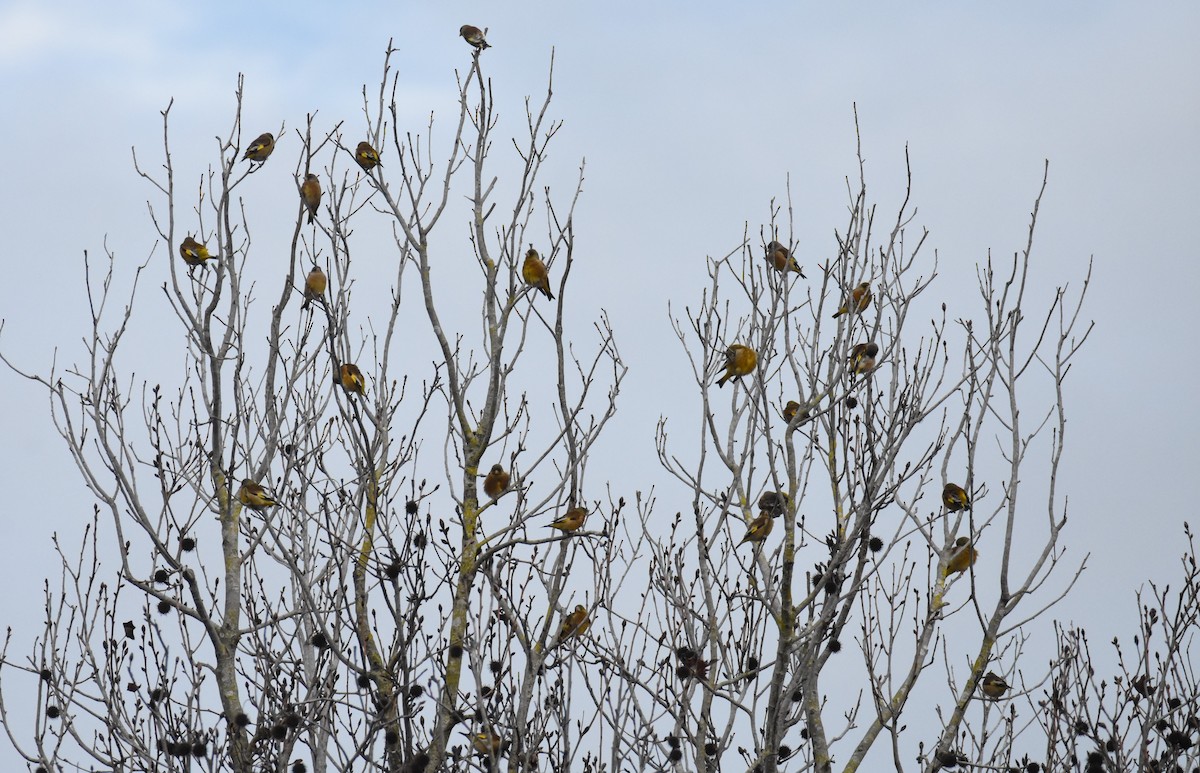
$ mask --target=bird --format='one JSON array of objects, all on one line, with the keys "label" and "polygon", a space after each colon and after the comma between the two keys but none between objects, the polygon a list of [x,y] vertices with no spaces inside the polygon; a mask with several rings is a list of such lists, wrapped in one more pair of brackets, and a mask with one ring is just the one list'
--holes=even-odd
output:
[{"label": "bird", "polygon": [[869,305],[872,299],[869,282],[863,282],[857,286],[851,291],[850,296],[846,299],[833,316],[835,318],[853,310],[857,313],[864,311]]},{"label": "bird", "polygon": [[767,257],[768,261],[775,271],[782,273],[790,271],[797,273],[803,278],[806,278],[800,266],[787,248],[777,241],[771,241],[767,246]]},{"label": "bird", "polygon": [[795,400],[789,400],[783,408],[782,415],[786,422],[790,424],[798,417],[802,421],[808,418],[808,409]]},{"label": "bird", "polygon": [[1000,699],[1010,687],[1005,680],[991,671],[988,671],[979,682],[979,690],[988,698],[992,700]]},{"label": "bird", "polygon": [[850,362],[853,372],[857,374],[867,373],[875,367],[876,363],[875,358],[880,350],[876,343],[857,343],[852,349],[850,358]]},{"label": "bird", "polygon": [[787,495],[777,491],[772,491],[768,490],[763,492],[758,499],[757,505],[761,513],[766,513],[774,517],[781,515],[785,512],[788,501]]},{"label": "bird", "polygon": [[526,253],[521,272],[525,283],[536,288],[550,300],[555,300],[550,288],[547,268],[536,250],[531,247]]},{"label": "bird", "polygon": [[269,494],[263,486],[248,478],[241,480],[241,485],[237,493],[238,500],[245,506],[260,512],[266,508],[277,504],[276,500]]},{"label": "bird", "polygon": [[747,542],[761,544],[771,532],[773,527],[773,517],[770,512],[764,510],[749,523],[745,537],[737,544],[739,546]]},{"label": "bird", "polygon": [[273,134],[269,132],[265,132],[257,137],[247,148],[243,156],[243,160],[248,160],[252,162],[262,163],[266,161],[273,151],[275,146],[275,140]]},{"label": "bird", "polygon": [[569,639],[581,637],[591,625],[587,610],[583,605],[576,605],[573,611],[563,618],[556,636],[555,645],[560,645]]},{"label": "bird", "polygon": [[319,180],[315,174],[309,173],[306,176],[304,181],[301,186],[301,195],[303,203],[308,212],[308,223],[312,224],[321,201],[322,195],[322,191]]},{"label": "bird", "polygon": [[305,308],[314,300],[318,300],[323,302],[323,295],[327,287],[327,277],[318,265],[314,264],[311,270],[306,277],[304,294],[305,300],[301,308]]},{"label": "bird", "polygon": [[480,51],[490,47],[490,44],[485,40],[483,31],[476,26],[465,24],[460,27],[459,33],[462,38],[476,49]]},{"label": "bird", "polygon": [[955,483],[948,483],[943,487],[942,500],[947,509],[951,512],[957,512],[969,508],[971,505],[967,492]]},{"label": "bird", "polygon": [[365,395],[365,380],[361,371],[356,365],[349,363],[341,365],[339,371],[339,383],[346,392]]},{"label": "bird", "polygon": [[382,166],[379,154],[368,142],[363,141],[357,144],[354,156],[355,160],[365,171],[369,171],[376,166]]},{"label": "bird", "polygon": [[218,257],[210,254],[206,246],[195,239],[189,234],[180,244],[179,251],[182,258],[186,264],[193,267],[203,265],[206,260]]},{"label": "bird", "polygon": [[472,746],[478,754],[486,756],[492,756],[498,754],[502,749],[503,743],[501,737],[497,734],[493,732],[482,732],[471,735],[471,740]]},{"label": "bird", "polygon": [[947,577],[965,571],[974,564],[978,556],[978,552],[973,547],[970,538],[964,536],[957,539],[947,561],[945,573]]},{"label": "bird", "polygon": [[496,499],[509,487],[511,476],[500,464],[494,464],[485,477],[483,486],[485,494],[492,499]]},{"label": "bird", "polygon": [[717,382],[718,387],[723,387],[726,382],[732,378],[740,378],[751,373],[757,364],[757,353],[751,348],[741,344],[733,344],[726,350],[725,361],[725,373]]},{"label": "bird", "polygon": [[587,508],[581,507],[572,507],[560,518],[549,524],[549,527],[558,529],[564,532],[572,532],[578,530],[583,524],[588,514]]}]

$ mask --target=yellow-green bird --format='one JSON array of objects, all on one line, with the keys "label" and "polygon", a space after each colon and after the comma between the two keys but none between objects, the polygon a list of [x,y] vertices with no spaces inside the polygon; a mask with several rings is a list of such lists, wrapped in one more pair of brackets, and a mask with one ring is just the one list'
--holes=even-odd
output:
[{"label": "yellow-green bird", "polygon": [[460,27],[459,34],[463,39],[476,49],[481,51],[490,47],[484,37],[484,32],[479,28],[469,24],[465,24]]},{"label": "yellow-green bird", "polygon": [[717,382],[718,387],[723,387],[725,383],[731,379],[738,379],[753,372],[757,362],[757,353],[751,348],[741,344],[733,344],[726,350],[725,361],[725,373]]},{"label": "yellow-green bird", "polygon": [[1010,687],[1005,680],[990,670],[981,679],[978,686],[980,691],[988,698],[992,700],[1000,699]]},{"label": "yellow-green bird", "polygon": [[503,744],[502,738],[497,734],[493,732],[482,732],[471,735],[472,748],[479,754],[485,756],[494,756],[501,752]]},{"label": "yellow-green bird", "polygon": [[771,532],[773,528],[773,517],[771,513],[764,510],[749,523],[745,537],[738,543],[738,547],[747,542],[761,544]]},{"label": "yellow-green bird", "polygon": [[852,311],[860,313],[868,307],[872,298],[869,282],[863,282],[852,290],[849,296],[833,316],[835,318]]},{"label": "yellow-green bird", "polygon": [[942,500],[947,509],[951,512],[957,512],[969,508],[971,505],[967,492],[961,487],[954,483],[948,483],[943,487]]},{"label": "yellow-green bird", "polygon": [[365,395],[365,379],[360,369],[356,365],[349,363],[341,365],[339,370],[338,379],[340,385],[347,392],[353,394]]},{"label": "yellow-green bird", "polygon": [[588,513],[587,509],[583,507],[572,507],[562,517],[549,524],[549,528],[555,528],[565,532],[572,532],[577,530],[583,525]]},{"label": "yellow-green bird", "polygon": [[582,605],[577,605],[572,612],[562,619],[555,641],[555,646],[560,645],[569,639],[581,637],[590,627],[590,620],[586,608]]},{"label": "yellow-green bird", "polygon": [[499,464],[494,464],[485,477],[483,486],[485,494],[492,499],[498,498],[509,486],[511,478],[510,474]]},{"label": "yellow-green bird", "polygon": [[368,142],[363,141],[357,144],[354,156],[356,161],[365,171],[369,171],[376,166],[382,166],[379,154]]},{"label": "yellow-green bird", "polygon": [[974,564],[979,554],[974,548],[970,538],[964,536],[957,539],[948,559],[945,572],[947,577],[965,571]]},{"label": "yellow-green bird", "polygon": [[879,348],[877,344],[872,343],[860,343],[855,345],[852,349],[850,358],[850,362],[853,372],[857,374],[866,373],[875,368]]},{"label": "yellow-green bird", "polygon": [[537,251],[531,247],[526,253],[522,267],[522,278],[526,284],[534,287],[544,294],[549,300],[554,300],[554,296],[551,290],[548,277],[548,270]]},{"label": "yellow-green bird", "polygon": [[263,486],[248,478],[241,480],[241,485],[237,493],[238,500],[245,506],[256,511],[261,511],[268,507],[276,505],[277,501]]},{"label": "yellow-green bird", "polygon": [[800,266],[787,248],[777,241],[771,241],[767,246],[767,258],[769,263],[775,271],[782,273],[793,272],[799,274],[802,278],[806,278]]},{"label": "yellow-green bird", "polygon": [[322,189],[319,180],[315,174],[309,173],[306,176],[304,181],[301,186],[301,195],[304,206],[308,212],[308,224],[313,223],[322,198]]},{"label": "yellow-green bird", "polygon": [[219,257],[210,254],[208,248],[203,244],[199,242],[189,234],[179,245],[179,253],[186,264],[193,267],[203,265],[207,260]]},{"label": "yellow-green bird", "polygon": [[275,144],[273,133],[267,132],[260,135],[247,147],[242,160],[248,160],[252,162],[264,163],[274,150]]},{"label": "yellow-green bird", "polygon": [[327,287],[327,277],[318,265],[314,265],[306,277],[304,295],[305,300],[301,308],[306,308],[312,301],[317,300],[323,302],[323,296]]}]

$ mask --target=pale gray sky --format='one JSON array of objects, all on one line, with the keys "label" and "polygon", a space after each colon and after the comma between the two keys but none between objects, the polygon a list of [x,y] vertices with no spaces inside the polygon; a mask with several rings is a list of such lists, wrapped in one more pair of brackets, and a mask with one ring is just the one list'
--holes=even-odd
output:
[{"label": "pale gray sky", "polygon": [[[801,263],[824,261],[845,218],[845,175],[855,174],[853,108],[857,103],[870,190],[890,215],[902,193],[905,145],[911,154],[918,224],[929,228],[943,276],[936,290],[952,302],[974,292],[974,266],[989,250],[1002,257],[1021,247],[1045,158],[1051,164],[1035,249],[1035,276],[1045,287],[1081,280],[1092,255],[1096,267],[1086,311],[1098,325],[1067,384],[1069,446],[1060,490],[1070,495],[1069,559],[1091,552],[1091,570],[1056,615],[1095,626],[1093,641],[1106,642],[1134,613],[1133,590],[1144,580],[1174,578],[1184,519],[1195,519],[1186,488],[1200,464],[1200,414],[1188,403],[1200,373],[1181,345],[1200,325],[1197,241],[1187,230],[1200,206],[1200,6],[1192,2],[1146,3],[638,3],[364,3],[352,14],[334,15],[326,3],[159,3],[9,2],[0,7],[0,93],[4,94],[3,146],[9,149],[0,209],[6,232],[8,280],[0,286],[3,353],[27,369],[46,372],[57,347],[60,368],[82,358],[87,316],[81,278],[82,252],[100,253],[105,239],[124,267],[142,262],[155,245],[144,202],[152,193],[131,168],[130,145],[156,164],[162,135],[158,112],[174,97],[172,143],[183,189],[193,186],[230,124],[237,73],[245,73],[247,136],[287,123],[289,133],[319,109],[318,126],[362,127],[361,86],[378,82],[383,49],[394,36],[405,121],[419,131],[431,110],[447,124],[453,119],[454,71],[470,61],[456,30],[465,21],[490,28],[486,67],[496,87],[504,137],[522,130],[522,97],[543,92],[552,47],[556,50],[554,115],[566,122],[552,151],[547,180],[566,193],[582,157],[587,159],[586,189],[579,209],[578,320],[609,310],[631,371],[605,453],[646,459],[621,473],[627,490],[669,485],[651,464],[654,422],[677,401],[663,380],[687,364],[667,323],[667,302],[692,303],[705,283],[704,258],[734,249],[748,220],[755,235],[790,174]],[[23,644],[38,632],[41,579],[57,569],[49,534],[57,530],[72,547],[92,504],[49,420],[43,391],[5,372],[0,377],[8,405],[0,429],[7,508],[0,527],[5,620]],[[166,379],[181,364],[168,333],[147,332],[142,353],[128,352],[128,368]],[[169,319],[161,290],[167,257],[160,247],[144,278],[136,320]],[[294,217],[294,199],[287,188],[279,212],[256,200],[260,246]],[[279,143],[273,171],[289,180],[299,145],[293,135]],[[441,239],[467,250],[462,220],[442,225]]]}]

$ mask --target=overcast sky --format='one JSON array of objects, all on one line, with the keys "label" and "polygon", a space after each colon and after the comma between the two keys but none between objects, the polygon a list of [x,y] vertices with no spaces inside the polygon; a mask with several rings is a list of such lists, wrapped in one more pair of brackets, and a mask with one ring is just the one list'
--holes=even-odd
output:
[{"label": "overcast sky", "polygon": [[[345,119],[351,136],[363,128],[361,86],[377,87],[384,48],[394,38],[404,120],[418,131],[431,111],[447,124],[454,118],[455,70],[469,66],[469,50],[456,34],[464,21],[489,28],[485,66],[496,87],[502,138],[522,130],[523,96],[543,94],[552,48],[555,53],[555,100],[550,113],[566,122],[547,164],[547,182],[567,187],[586,157],[586,184],[578,215],[580,320],[609,310],[630,369],[618,421],[620,443],[651,459],[654,421],[673,409],[664,378],[687,363],[667,323],[667,303],[694,303],[705,282],[704,257],[725,255],[763,222],[790,175],[801,263],[824,261],[845,218],[845,175],[855,174],[853,109],[857,105],[870,190],[884,212],[893,212],[902,192],[905,146],[911,155],[917,223],[928,228],[943,276],[937,289],[951,299],[973,293],[975,264],[991,250],[1005,257],[1021,247],[1046,158],[1051,169],[1033,257],[1039,286],[1078,285],[1092,257],[1096,267],[1085,313],[1098,324],[1067,385],[1069,447],[1060,487],[1070,497],[1069,558],[1091,553],[1090,570],[1057,615],[1092,626],[1094,642],[1105,642],[1135,615],[1133,591],[1145,580],[1177,578],[1183,519],[1195,520],[1190,487],[1200,466],[1200,414],[1191,403],[1200,380],[1190,338],[1200,326],[1197,237],[1190,233],[1200,202],[1200,4],[1174,3],[596,3],[363,3],[347,14],[319,4],[8,2],[0,6],[0,90],[4,103],[5,184],[0,189],[7,281],[0,285],[1,349],[23,368],[46,373],[57,347],[60,367],[82,358],[87,319],[81,276],[82,252],[109,246],[127,268],[146,260],[154,246],[145,203],[152,193],[132,169],[130,146],[156,160],[161,147],[160,112],[173,97],[172,138],[183,185],[193,186],[231,123],[237,74],[246,74],[245,138],[286,123],[289,133],[317,110],[319,129]],[[26,643],[38,632],[41,578],[56,571],[51,532],[76,537],[91,502],[49,420],[45,393],[4,370],[0,383],[7,405],[0,424],[6,500],[0,571],[7,592],[2,617]],[[140,296],[138,320],[168,319],[160,286],[166,271],[161,244]],[[625,471],[627,490],[666,482],[649,464]],[[290,176],[299,147],[294,134],[279,143],[277,172]],[[444,225],[441,238],[467,245],[462,221]],[[295,203],[289,192],[281,221],[292,219]]]}]

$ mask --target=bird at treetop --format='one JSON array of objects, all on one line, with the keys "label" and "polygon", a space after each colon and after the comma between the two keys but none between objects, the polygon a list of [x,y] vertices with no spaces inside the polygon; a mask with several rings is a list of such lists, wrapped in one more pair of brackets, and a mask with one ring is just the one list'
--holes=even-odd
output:
[{"label": "bird at treetop", "polygon": [[198,266],[203,265],[206,260],[215,258],[219,256],[210,255],[209,251],[205,245],[199,242],[190,235],[189,235],[180,243],[179,252],[184,262],[190,266]]},{"label": "bird at treetop", "polygon": [[777,241],[771,241],[767,246],[767,257],[768,261],[775,271],[782,273],[790,271],[797,273],[803,278],[806,278],[800,266],[787,248]]},{"label": "bird at treetop", "polygon": [[808,414],[807,408],[803,408],[799,402],[790,399],[783,408],[782,415],[786,422],[791,423],[798,414],[802,421],[807,418]]},{"label": "bird at treetop", "polygon": [[758,508],[762,513],[766,513],[776,517],[784,513],[788,502],[787,495],[777,491],[764,491],[760,496],[757,503]]},{"label": "bird at treetop", "polygon": [[875,358],[880,350],[877,344],[872,343],[860,343],[855,345],[852,349],[850,361],[853,372],[857,374],[862,374],[868,372],[874,368],[876,364]]},{"label": "bird at treetop", "polygon": [[323,295],[327,287],[327,277],[318,265],[314,265],[306,277],[304,294],[305,300],[301,308],[306,308],[312,300],[323,300]]},{"label": "bird at treetop", "polygon": [[527,285],[534,286],[550,300],[555,300],[550,288],[547,268],[536,250],[531,247],[526,253],[521,272],[524,281]]},{"label": "bird at treetop", "polygon": [[343,389],[349,393],[356,393],[361,395],[365,395],[365,380],[363,375],[359,368],[355,365],[350,363],[341,364],[339,371],[339,382]]},{"label": "bird at treetop", "polygon": [[723,387],[726,382],[732,378],[740,378],[751,373],[757,365],[757,353],[751,348],[741,344],[731,344],[725,353],[725,373],[717,382],[718,387]]},{"label": "bird at treetop", "polygon": [[565,532],[572,532],[580,528],[588,515],[587,509],[583,507],[572,507],[562,517],[549,524],[549,528],[555,528]]},{"label": "bird at treetop", "polygon": [[275,144],[273,133],[267,132],[260,135],[247,147],[242,160],[248,160],[259,163],[265,162],[274,150]]},{"label": "bird at treetop", "polygon": [[363,141],[357,144],[354,156],[355,160],[365,171],[369,171],[376,166],[382,166],[379,154],[368,142]]},{"label": "bird at treetop", "polygon": [[503,742],[500,736],[493,732],[481,732],[472,735],[471,740],[472,746],[477,753],[486,756],[493,756],[499,753],[502,749]]},{"label": "bird at treetop", "polygon": [[577,605],[572,612],[563,618],[555,640],[555,646],[560,645],[569,639],[581,637],[591,625],[586,608],[582,605]]},{"label": "bird at treetop", "polygon": [[991,671],[988,671],[982,678],[979,683],[979,690],[988,698],[994,700],[999,699],[1010,688],[1005,680]]},{"label": "bird at treetop", "polygon": [[510,474],[499,464],[494,464],[485,477],[483,486],[485,494],[492,499],[496,499],[509,487],[510,481]]},{"label": "bird at treetop", "polygon": [[957,512],[961,510],[969,508],[971,505],[967,492],[955,483],[948,483],[943,487],[942,500],[947,509],[951,512]]},{"label": "bird at treetop", "polygon": [[974,548],[969,538],[964,536],[958,538],[947,562],[945,573],[947,577],[965,571],[975,563],[978,553]]},{"label": "bird at treetop", "polygon": [[857,286],[851,291],[850,296],[846,299],[833,316],[835,318],[853,310],[860,313],[868,307],[872,298],[869,282],[863,282]]},{"label": "bird at treetop", "polygon": [[481,51],[491,46],[485,39],[483,31],[476,26],[465,24],[460,27],[459,33],[462,38],[476,49]]},{"label": "bird at treetop", "polygon": [[773,517],[770,512],[764,510],[750,522],[745,535],[738,545],[748,542],[761,544],[771,532],[773,527]]},{"label": "bird at treetop", "polygon": [[261,511],[266,508],[277,504],[276,500],[269,494],[263,486],[248,478],[241,480],[241,485],[237,493],[238,500],[245,506],[257,511]]},{"label": "bird at treetop", "polygon": [[320,182],[315,174],[309,173],[306,176],[304,181],[301,186],[301,195],[303,203],[308,212],[308,223],[312,224],[321,201],[322,193]]}]

